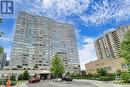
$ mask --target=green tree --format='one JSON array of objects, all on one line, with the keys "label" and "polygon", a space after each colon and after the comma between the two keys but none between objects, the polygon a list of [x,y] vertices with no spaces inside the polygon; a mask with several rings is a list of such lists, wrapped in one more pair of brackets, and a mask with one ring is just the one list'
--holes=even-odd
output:
[{"label": "green tree", "polygon": [[27,70],[25,70],[23,74],[23,80],[29,80],[30,78],[30,76]]},{"label": "green tree", "polygon": [[18,76],[18,80],[23,80],[23,74],[19,74]]},{"label": "green tree", "polygon": [[62,62],[60,57],[57,55],[55,55],[51,62],[51,67],[50,69],[51,73],[55,76],[53,77],[59,78],[57,77],[62,77],[62,76],[64,72],[64,66]]},{"label": "green tree", "polygon": [[128,64],[130,64],[130,30],[128,30],[128,31],[124,37],[124,38],[121,44],[121,48],[119,52],[119,56],[125,59],[125,62]]},{"label": "green tree", "polygon": [[70,76],[70,73],[68,72],[64,75],[66,76]]},{"label": "green tree", "polygon": [[[2,46],[0,48],[0,56],[3,54],[4,50]],[[4,33],[2,32],[0,32],[0,37],[2,37]]]},{"label": "green tree", "polygon": [[12,81],[16,81],[16,77],[17,76],[13,75],[11,76],[10,77],[11,82]]},{"label": "green tree", "polygon": [[0,47],[0,57],[2,55],[4,51],[3,47]]},{"label": "green tree", "polygon": [[97,73],[102,76],[106,76],[107,75],[107,71],[101,68],[102,69],[97,69]]},{"label": "green tree", "polygon": [[121,74],[122,81],[123,80],[126,82],[130,82],[130,73],[125,73]]},{"label": "green tree", "polygon": [[[2,55],[4,51],[3,47],[0,47],[0,57]],[[4,33],[2,32],[0,32],[0,37],[2,37]],[[2,18],[0,18],[0,23],[2,23]]]}]

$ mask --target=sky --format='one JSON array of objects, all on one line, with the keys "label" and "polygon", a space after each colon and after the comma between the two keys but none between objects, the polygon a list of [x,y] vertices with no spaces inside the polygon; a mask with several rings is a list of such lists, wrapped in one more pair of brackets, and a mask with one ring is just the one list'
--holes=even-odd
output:
[{"label": "sky", "polygon": [[87,63],[91,61],[96,60],[96,54],[94,46],[94,41],[98,38],[102,36],[106,33],[111,31],[112,30],[116,29],[121,26],[125,26],[130,24],[130,0],[15,0],[15,9],[16,13],[15,18],[3,18],[3,20],[1,24],[0,25],[0,31],[4,32],[5,33],[3,37],[0,38],[0,45],[3,46],[4,49],[7,54],[7,59],[10,59],[10,55],[12,47],[14,30],[17,15],[19,11],[25,11],[32,14],[42,16],[46,16],[51,18],[59,22],[68,23],[73,25],[75,29],[76,33],[78,50],[79,54],[81,69],[84,70],[85,68],[85,63]]}]

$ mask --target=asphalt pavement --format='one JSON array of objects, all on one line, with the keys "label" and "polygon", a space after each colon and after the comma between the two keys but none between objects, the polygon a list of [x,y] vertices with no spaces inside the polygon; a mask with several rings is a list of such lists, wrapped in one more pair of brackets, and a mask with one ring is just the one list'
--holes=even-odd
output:
[{"label": "asphalt pavement", "polygon": [[45,81],[41,81],[38,83],[31,84],[25,83],[18,85],[12,87],[130,87],[130,85],[120,85],[114,84],[111,82],[104,82],[100,81],[88,80],[74,80],[70,82],[63,81],[59,82],[61,81],[46,80]]}]

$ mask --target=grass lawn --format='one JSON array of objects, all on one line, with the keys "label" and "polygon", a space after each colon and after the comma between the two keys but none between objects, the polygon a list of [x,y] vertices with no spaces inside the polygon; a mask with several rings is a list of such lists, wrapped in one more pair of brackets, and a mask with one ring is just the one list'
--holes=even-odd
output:
[{"label": "grass lawn", "polygon": [[27,82],[27,80],[20,80],[15,82],[18,84],[21,84]]},{"label": "grass lawn", "polygon": [[120,81],[116,82],[112,82],[115,84],[119,84],[130,85],[130,83],[127,83],[123,81]]}]

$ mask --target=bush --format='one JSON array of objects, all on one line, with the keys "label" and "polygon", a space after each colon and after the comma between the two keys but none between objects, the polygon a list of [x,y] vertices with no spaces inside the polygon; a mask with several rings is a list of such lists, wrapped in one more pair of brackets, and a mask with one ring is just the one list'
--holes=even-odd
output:
[{"label": "bush", "polygon": [[12,68],[12,70],[19,70],[16,68]]},{"label": "bush", "polygon": [[0,85],[6,85],[7,79],[1,79],[1,83],[3,84]]},{"label": "bush", "polygon": [[97,69],[97,73],[101,76],[106,76],[107,75],[107,71],[101,68],[102,69]]},{"label": "bush", "polygon": [[121,79],[128,83],[130,82],[130,73],[125,73],[121,74]]},{"label": "bush", "polygon": [[114,77],[104,76],[100,76],[98,80],[103,81],[110,81],[116,79]]},{"label": "bush", "polygon": [[19,80],[23,80],[23,74],[19,74],[18,79]]},{"label": "bush", "polygon": [[29,80],[30,78],[30,76],[27,70],[25,70],[23,74],[23,80]]},{"label": "bush", "polygon": [[16,81],[11,81],[11,86],[18,84],[16,82]]},{"label": "bush", "polygon": [[10,77],[11,82],[12,81],[16,81],[16,78],[15,77],[17,76],[13,75],[11,76]]},{"label": "bush", "polygon": [[[1,79],[0,81],[0,85],[6,85],[6,84],[8,80],[6,79]],[[11,81],[11,84],[10,85],[12,86],[17,84],[16,81]]]},{"label": "bush", "polygon": [[0,85],[2,85],[2,80],[0,80]]}]

